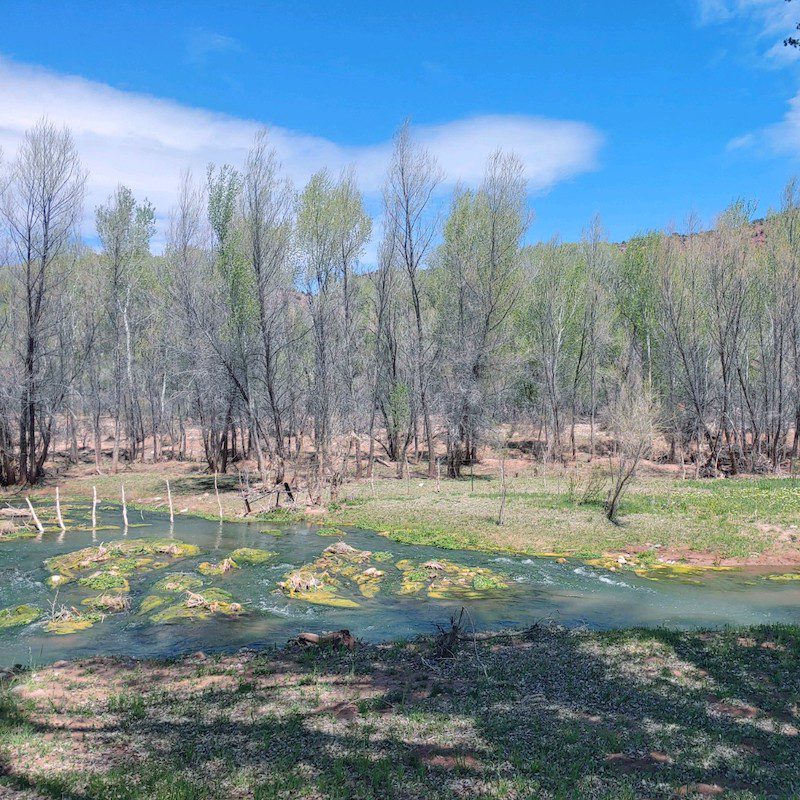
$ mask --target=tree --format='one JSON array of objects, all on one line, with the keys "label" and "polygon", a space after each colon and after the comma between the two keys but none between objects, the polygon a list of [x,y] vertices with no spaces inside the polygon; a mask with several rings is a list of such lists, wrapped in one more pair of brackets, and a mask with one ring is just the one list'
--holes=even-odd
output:
[{"label": "tree", "polygon": [[[284,478],[284,464],[287,454],[284,439],[284,400],[280,379],[281,365],[289,345],[282,333],[282,317],[294,276],[292,246],[294,199],[291,184],[280,175],[276,152],[269,147],[266,131],[259,131],[247,158],[241,194],[245,255],[251,270],[257,305],[258,328],[260,339],[261,378],[271,419],[275,453],[278,461],[275,479],[278,483]],[[257,417],[258,411],[251,396],[251,414]]]},{"label": "tree", "polygon": [[[784,41],[784,46],[800,47],[800,39],[793,36],[788,36]],[[795,27],[796,30],[800,30],[800,22],[798,22]],[[785,2],[792,2],[792,0],[785,0]]]},{"label": "tree", "polygon": [[476,460],[479,431],[488,424],[493,397],[504,384],[502,351],[509,343],[509,319],[520,292],[519,259],[520,240],[527,226],[528,216],[525,210],[525,186],[521,163],[514,157],[497,152],[490,158],[484,180],[477,192],[457,190],[444,229],[444,241],[437,256],[441,268],[437,335],[443,355],[443,398],[449,423],[447,457],[449,476],[459,478],[462,463]]},{"label": "tree", "polygon": [[642,378],[637,366],[629,366],[627,372],[620,376],[618,392],[610,410],[608,426],[617,439],[617,457],[610,460],[611,484],[605,503],[606,516],[612,522],[617,522],[619,504],[640,462],[649,453],[655,433],[655,423],[657,415],[657,408],[653,400],[651,387]]},{"label": "tree", "polygon": [[422,283],[421,273],[431,249],[436,229],[436,222],[431,209],[433,195],[442,178],[442,174],[435,160],[427,150],[412,141],[408,122],[397,133],[384,193],[384,228],[391,241],[391,252],[405,272],[410,292],[414,326],[413,363],[416,390],[422,415],[427,449],[429,478],[435,475],[435,454],[429,388],[431,365],[431,345],[428,334],[428,326],[423,314]]},{"label": "tree", "polygon": [[[150,255],[149,244],[154,233],[155,211],[148,201],[137,204],[130,189],[120,185],[106,203],[96,209],[96,226],[102,249],[103,284],[106,297],[107,333],[111,362],[106,382],[112,396],[111,411],[114,424],[114,440],[112,456],[112,472],[118,471],[122,416],[127,415],[128,458],[131,462],[136,456],[137,427],[141,411],[139,407],[134,374],[135,327],[140,320],[133,317],[141,308],[142,280],[143,268]],[[98,467],[100,462],[100,432],[101,398],[99,390],[95,399],[95,456]]]},{"label": "tree", "polygon": [[18,265],[17,278],[20,284],[18,316],[20,336],[17,354],[19,373],[19,442],[18,481],[23,484],[37,481],[49,451],[56,411],[67,388],[54,380],[58,367],[58,340],[64,318],[59,307],[65,299],[65,257],[74,240],[75,228],[81,213],[86,177],[71,135],[67,129],[60,129],[43,119],[25,134],[18,155],[10,167],[3,208],[14,256]]}]

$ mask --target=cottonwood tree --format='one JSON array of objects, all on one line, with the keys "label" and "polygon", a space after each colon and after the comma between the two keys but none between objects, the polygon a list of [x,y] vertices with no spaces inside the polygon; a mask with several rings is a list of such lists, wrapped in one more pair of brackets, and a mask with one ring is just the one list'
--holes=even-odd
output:
[{"label": "cottonwood tree", "polygon": [[[223,471],[228,456],[226,432],[229,428],[231,400],[236,390],[232,380],[227,351],[218,334],[227,324],[225,299],[212,253],[211,235],[206,222],[207,193],[187,173],[182,176],[177,205],[172,214],[165,256],[169,270],[168,287],[175,315],[176,369],[179,381],[186,387],[184,399],[188,417],[200,426],[204,457],[211,471]],[[181,430],[181,440],[185,441],[185,430]],[[178,427],[184,427],[181,419]]]},{"label": "cottonwood tree", "polygon": [[462,464],[476,460],[479,432],[490,420],[492,403],[504,384],[502,351],[510,345],[510,316],[520,292],[519,246],[528,222],[525,206],[525,184],[521,162],[516,157],[496,152],[489,160],[485,178],[477,191],[457,190],[444,229],[444,240],[438,255],[440,266],[437,337],[442,350],[444,407],[448,422],[447,457],[448,475],[459,478]]},{"label": "cottonwood tree", "polygon": [[[294,195],[290,182],[281,175],[276,153],[270,146],[266,131],[259,131],[247,158],[242,183],[241,198],[244,256],[252,274],[252,285],[256,299],[261,368],[258,378],[261,382],[271,423],[276,465],[276,481],[282,481],[287,453],[285,439],[286,387],[285,360],[292,357],[292,342],[286,338],[282,317],[290,296],[290,290],[295,276],[293,260]],[[253,392],[250,397],[251,415],[258,419],[260,410]]]},{"label": "cottonwood tree", "polygon": [[576,367],[571,363],[574,321],[582,316],[582,303],[585,296],[578,279],[581,269],[575,250],[554,240],[549,243],[526,249],[523,253],[525,276],[524,294],[517,317],[518,332],[525,346],[530,372],[529,380],[533,387],[535,396],[543,408],[542,416],[545,430],[545,456],[558,461],[563,458],[563,444],[562,435],[565,413]]},{"label": "cottonwood tree", "polygon": [[384,192],[384,229],[391,242],[390,250],[406,277],[410,297],[414,331],[412,357],[414,372],[414,386],[423,420],[428,462],[428,476],[433,477],[436,473],[434,439],[430,393],[433,347],[430,337],[430,326],[423,309],[423,271],[432,247],[437,227],[433,206],[433,195],[442,178],[442,174],[433,156],[423,147],[412,140],[409,126],[406,122],[397,133]]},{"label": "cottonwood tree", "polygon": [[[114,437],[112,455],[112,473],[118,470],[124,416],[127,420],[128,460],[132,461],[136,456],[138,432],[141,414],[137,381],[134,376],[134,353],[142,319],[143,274],[150,256],[149,245],[155,230],[155,212],[150,202],[137,203],[130,189],[120,185],[106,203],[97,208],[95,216],[96,226],[102,249],[101,262],[101,286],[104,290],[107,329],[104,333],[107,346],[101,349],[99,359],[108,355],[110,365],[100,365],[98,373],[105,373],[105,389],[110,395],[110,410],[114,426]],[[99,466],[101,395],[99,390],[95,402],[94,425],[96,460]]]},{"label": "cottonwood tree", "polygon": [[369,426],[369,444],[368,469],[371,476],[375,457],[376,429],[376,414],[380,414],[386,436],[386,442],[380,442],[389,458],[397,464],[398,478],[402,473],[403,455],[412,439],[412,428],[410,398],[413,385],[413,372],[409,367],[403,342],[407,337],[404,330],[404,319],[401,311],[400,280],[391,237],[384,237],[379,248],[378,267],[371,277],[373,305],[372,356],[373,366],[372,389],[372,401]]},{"label": "cottonwood tree", "polygon": [[361,195],[357,187],[354,171],[346,171],[342,175],[336,188],[334,202],[335,245],[341,279],[342,355],[339,365],[342,374],[340,378],[344,388],[342,414],[344,426],[354,434],[351,438],[355,444],[356,477],[360,476],[361,468],[360,431],[363,419],[364,387],[362,382],[363,364],[362,342],[364,335],[364,315],[357,280],[357,267],[365,246],[371,235],[372,223],[364,209]]},{"label": "cottonwood tree", "polygon": [[300,196],[297,223],[297,240],[303,267],[304,294],[311,319],[311,332],[313,340],[313,378],[309,403],[313,417],[318,479],[330,469],[330,447],[334,432],[334,413],[340,399],[341,384],[338,380],[336,362],[341,353],[341,330],[336,315],[339,298],[338,282],[340,277],[334,216],[336,204],[336,188],[329,174],[323,170],[312,177]]},{"label": "cottonwood tree", "polygon": [[18,335],[14,365],[19,388],[19,454],[17,480],[22,484],[34,481],[40,476],[49,451],[55,415],[67,388],[57,383],[60,372],[58,346],[65,336],[63,306],[66,298],[68,251],[75,239],[76,225],[82,210],[86,177],[70,132],[43,120],[25,133],[19,152],[9,168],[3,201],[3,216],[8,228],[17,283],[14,314]]}]

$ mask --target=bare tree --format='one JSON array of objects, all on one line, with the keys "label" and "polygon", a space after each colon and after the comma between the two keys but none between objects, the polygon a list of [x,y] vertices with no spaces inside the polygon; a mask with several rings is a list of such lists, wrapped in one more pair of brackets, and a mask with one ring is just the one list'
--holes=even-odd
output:
[{"label": "bare tree", "polygon": [[656,431],[657,408],[652,397],[651,387],[642,380],[637,366],[632,366],[620,379],[618,394],[610,409],[608,425],[609,429],[614,432],[617,442],[617,457],[611,459],[611,476],[612,482],[605,502],[606,516],[612,522],[617,522],[619,505],[626,489],[633,478],[640,461],[649,454]]},{"label": "bare tree", "polygon": [[412,141],[409,124],[405,123],[395,137],[393,154],[384,191],[385,232],[392,242],[391,251],[404,269],[409,285],[415,333],[413,359],[415,374],[415,388],[418,395],[428,453],[428,477],[435,477],[435,454],[429,390],[431,362],[431,344],[429,340],[428,324],[423,316],[422,281],[421,272],[432,247],[436,226],[432,205],[433,195],[442,178],[442,174],[430,152]]},{"label": "bare tree", "polygon": [[441,295],[437,300],[439,314],[437,332],[443,353],[442,385],[446,412],[449,422],[447,456],[448,474],[459,478],[462,464],[476,461],[480,429],[489,423],[493,404],[502,388],[506,388],[502,351],[509,343],[510,317],[520,293],[519,246],[528,222],[525,206],[525,185],[521,163],[513,156],[497,152],[490,158],[483,183],[477,192],[457,191],[445,227],[444,242],[438,254],[443,276]]},{"label": "bare tree", "polygon": [[42,120],[26,133],[15,161],[11,164],[2,212],[8,227],[21,285],[20,331],[18,356],[21,366],[19,408],[19,458],[18,481],[23,484],[35,481],[42,473],[42,468],[48,452],[53,429],[43,423],[43,414],[54,411],[54,400],[63,395],[63,386],[47,385],[56,354],[51,346],[57,337],[59,324],[58,305],[63,289],[63,259],[74,237],[82,207],[86,174],[82,167],[69,130],[57,128],[46,120]]},{"label": "bare tree", "polygon": [[[282,319],[293,278],[293,224],[294,196],[290,182],[281,176],[275,151],[269,145],[266,131],[259,131],[247,158],[241,194],[245,255],[254,276],[253,284],[256,296],[263,384],[272,425],[272,431],[277,462],[276,481],[282,481],[287,453],[284,438],[284,388],[281,384],[281,365],[291,344],[282,335]],[[258,418],[258,409],[255,405],[255,393],[251,393],[251,415]]]},{"label": "bare tree", "polygon": [[[149,256],[149,244],[154,232],[155,211],[149,203],[137,204],[130,189],[120,185],[107,203],[96,210],[96,225],[103,251],[104,282],[111,364],[108,374],[109,389],[112,396],[111,412],[114,423],[114,439],[112,457],[112,471],[117,472],[119,461],[122,416],[126,414],[128,422],[128,459],[132,461],[136,455],[137,426],[139,422],[138,388],[134,378],[134,354],[137,301],[142,295],[142,266]],[[95,438],[96,450],[100,442],[100,399],[98,395],[95,416]],[[95,454],[99,466],[99,453]]]}]

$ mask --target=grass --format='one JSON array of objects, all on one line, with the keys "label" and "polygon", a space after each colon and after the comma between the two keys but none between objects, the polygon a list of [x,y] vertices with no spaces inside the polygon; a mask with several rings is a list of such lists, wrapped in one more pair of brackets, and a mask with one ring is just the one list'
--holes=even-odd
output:
[{"label": "grass", "polygon": [[431,640],[358,647],[353,653],[296,650],[188,658],[173,662],[138,662],[95,659],[20,673],[0,687],[0,788],[30,799],[71,797],[92,800],[174,800],[178,798],[278,798],[334,800],[393,798],[656,798],[721,796],[738,799],[797,797],[800,792],[800,628],[778,627],[687,633],[651,629],[594,633],[540,625],[520,634],[488,634],[462,646],[454,660],[437,661]]},{"label": "grass", "polygon": [[677,481],[664,477],[644,477],[636,482],[620,506],[621,526],[608,523],[599,502],[583,502],[580,481],[566,472],[550,477],[523,475],[509,482],[504,526],[496,525],[500,499],[499,481],[483,480],[473,484],[468,480],[443,482],[438,493],[434,482],[377,480],[374,492],[368,483],[348,487],[347,497],[331,511],[331,523],[376,529],[402,541],[454,548],[505,550],[529,554],[560,552],[589,557],[634,546],[688,547],[698,551],[710,551],[722,557],[745,557],[768,550],[777,542],[773,526],[793,536],[791,525],[800,526],[800,484],[794,479],[744,479],[717,481]]},{"label": "grass", "polygon": [[[438,545],[447,548],[510,551],[526,554],[565,553],[586,558],[634,547],[658,546],[705,552],[709,561],[719,558],[747,559],[756,554],[772,554],[774,563],[781,563],[781,551],[800,548],[800,483],[794,478],[742,478],[725,480],[681,481],[651,465],[646,465],[619,507],[622,525],[613,525],[605,519],[597,476],[585,464],[578,468],[556,468],[533,465],[519,469],[509,478],[504,526],[497,525],[501,494],[499,479],[487,471],[472,480],[442,480],[438,491],[436,482],[414,474],[408,481],[389,478],[346,483],[338,501],[330,504],[328,515],[312,518],[329,527],[353,526],[378,530],[404,542]],[[174,462],[167,465],[136,465],[133,470],[114,475],[75,474],[59,480],[66,505],[90,497],[95,485],[100,499],[118,501],[122,482],[131,507],[166,511],[166,477],[170,478],[176,511],[216,519],[219,515],[212,477],[202,472],[199,465]],[[218,480],[224,520],[240,521],[243,509],[235,476],[227,475]],[[282,523],[303,517],[303,506],[299,510],[253,515],[250,519]],[[33,493],[52,500],[53,485],[47,485]],[[11,495],[9,499],[22,501],[22,496]]]}]

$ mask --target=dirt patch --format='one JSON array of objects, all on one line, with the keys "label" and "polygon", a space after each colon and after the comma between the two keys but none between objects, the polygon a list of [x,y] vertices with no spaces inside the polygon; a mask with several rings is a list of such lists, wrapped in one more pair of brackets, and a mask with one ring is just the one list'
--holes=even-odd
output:
[{"label": "dirt patch", "polygon": [[[664,547],[658,549],[658,560],[663,563],[670,563],[674,562],[700,566],[790,568],[800,566],[800,547],[783,546],[770,548],[760,553],[752,553],[744,557],[725,557],[716,552],[705,550],[695,550],[688,546]],[[644,552],[647,548],[634,545],[625,549],[631,552]]]}]

